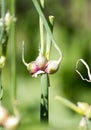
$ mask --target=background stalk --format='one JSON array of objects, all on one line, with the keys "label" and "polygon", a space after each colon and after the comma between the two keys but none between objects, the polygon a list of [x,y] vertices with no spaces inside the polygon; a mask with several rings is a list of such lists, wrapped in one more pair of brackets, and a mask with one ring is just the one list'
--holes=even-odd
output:
[{"label": "background stalk", "polygon": [[[7,5],[5,3],[6,1],[5,0],[1,0],[1,18],[2,18],[2,27],[0,28],[0,43],[1,44],[0,46],[2,51],[2,41],[4,36],[4,26],[5,26],[5,20],[4,17],[5,17],[5,6]],[[2,96],[3,96],[2,80],[1,77],[2,77],[2,69],[3,67],[0,67],[0,105],[2,100]],[[2,56],[2,52],[0,56]],[[1,64],[0,66],[2,66]],[[1,57],[0,58],[1,58]]]},{"label": "background stalk", "polygon": [[5,5],[6,1],[7,0],[1,0],[1,12],[2,24],[1,30],[0,34],[1,32],[0,37],[0,43],[3,37],[4,31],[5,21],[4,16],[5,18],[5,9],[6,3]]},{"label": "background stalk", "polygon": [[[15,111],[16,106],[17,94],[16,90],[17,92],[16,81],[16,45],[15,30],[15,24],[14,20],[11,24],[11,32],[10,36],[11,42],[11,82],[12,96],[12,100],[14,109]],[[11,14],[14,18],[15,16],[15,0],[11,0]]]},{"label": "background stalk", "polygon": [[3,97],[2,93],[3,91],[2,84],[2,78],[1,80],[2,69],[0,69],[0,106],[2,102],[2,95]]},{"label": "background stalk", "polygon": [[[1,13],[2,23],[2,27],[0,29],[0,46],[2,51],[2,48],[3,44],[2,46],[3,43],[2,43],[4,35],[4,31],[5,21],[4,19],[5,15],[5,3],[6,1],[5,0],[1,0]],[[2,103],[3,92],[2,83],[2,68],[3,68],[1,64],[0,66],[0,106]],[[3,129],[0,125],[0,130],[4,130]],[[2,55],[2,52],[1,51],[0,59]]]}]

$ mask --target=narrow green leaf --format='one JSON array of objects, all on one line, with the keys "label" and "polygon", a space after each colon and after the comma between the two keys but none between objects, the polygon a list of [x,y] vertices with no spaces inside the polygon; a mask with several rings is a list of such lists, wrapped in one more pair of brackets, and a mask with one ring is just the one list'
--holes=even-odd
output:
[{"label": "narrow green leaf", "polygon": [[73,103],[66,99],[60,96],[61,97],[57,96],[56,95],[55,99],[60,101],[66,106],[78,113],[82,115],[84,115],[84,112]]}]

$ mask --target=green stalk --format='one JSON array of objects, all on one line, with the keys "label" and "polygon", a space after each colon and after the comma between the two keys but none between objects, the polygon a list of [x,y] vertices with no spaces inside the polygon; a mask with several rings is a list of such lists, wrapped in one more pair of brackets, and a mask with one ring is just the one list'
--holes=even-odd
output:
[{"label": "green stalk", "polygon": [[[3,0],[1,2],[1,13],[2,23],[2,27],[0,29],[1,29],[0,36],[0,44],[2,45],[3,38],[4,34],[4,28],[5,24],[4,26],[5,22],[4,18],[5,16],[5,2],[7,1]],[[1,63],[0,68],[1,66],[0,71],[0,105],[2,100],[3,94],[2,81],[1,77],[2,75],[2,67],[3,69],[2,65]],[[2,54],[1,55],[2,57]],[[1,57],[0,56],[0,58],[1,58]]]},{"label": "green stalk", "polygon": [[43,74],[41,77],[41,98],[40,111],[40,120],[45,122],[48,123],[49,119],[49,89],[48,89],[50,85],[49,82],[49,78],[48,74]]},{"label": "green stalk", "polygon": [[[41,74],[41,92],[40,107],[40,121],[43,121],[48,123],[49,117],[49,100],[48,96],[49,92],[48,91],[49,83],[49,79],[47,74],[43,74],[42,76]],[[43,22],[40,16],[39,15],[39,19],[40,33],[40,45],[41,43],[40,48],[40,56],[42,54],[43,56],[44,52],[44,34],[43,30],[44,32],[43,27]],[[44,0],[40,0],[40,4],[43,11],[44,8]]]},{"label": "green stalk", "polygon": [[[41,18],[42,17],[39,17],[39,21],[40,33],[40,43],[41,41],[40,46],[40,55],[43,55],[44,51],[44,34],[43,36],[44,32],[43,26],[43,22]],[[44,0],[40,0],[42,11],[44,7]]]},{"label": "green stalk", "polygon": [[[49,61],[50,54],[52,43],[48,32],[47,31],[47,35],[46,48],[46,57]],[[49,16],[49,26],[52,33],[53,33],[54,20],[54,16]]]},{"label": "green stalk", "polygon": [[6,0],[2,0],[1,3],[2,1],[1,6],[1,11],[2,25],[0,29],[1,30],[0,34],[1,32],[0,37],[0,41],[2,48],[2,52],[1,52],[3,56],[7,57],[6,56],[7,44],[8,39],[8,35],[5,29],[5,12],[6,4]]},{"label": "green stalk", "polygon": [[0,42],[2,40],[4,32],[5,22],[5,18],[4,20],[5,14],[5,4],[6,0],[1,0],[1,12],[2,24],[0,37]]},{"label": "green stalk", "polygon": [[[49,120],[49,85],[50,87],[49,75],[47,74],[45,74],[41,76],[41,108],[40,106],[41,110],[40,108],[41,114],[40,112],[40,117],[42,121],[46,121],[48,124]],[[47,57],[48,61],[49,59],[49,55],[51,47],[51,41],[49,36],[47,32],[47,39],[46,50],[46,54],[49,54],[45,56]],[[53,17],[49,17],[49,23],[51,31],[53,31],[54,19],[53,21],[54,18]]]},{"label": "green stalk", "polygon": [[0,103],[1,105],[3,93],[2,82],[1,76],[2,74],[2,69],[0,69]]},{"label": "green stalk", "polygon": [[84,114],[83,110],[82,110],[77,106],[73,103],[66,99],[60,96],[56,96],[55,99],[61,101],[62,104],[63,102],[63,104],[71,109],[76,112],[84,116]]},{"label": "green stalk", "polygon": [[[11,37],[10,35],[11,41],[11,81],[12,95],[12,99],[14,110],[16,106],[17,94],[16,79],[16,45],[15,30],[15,22],[12,22],[11,25]],[[11,0],[11,14],[14,18],[15,16],[15,0]]]}]

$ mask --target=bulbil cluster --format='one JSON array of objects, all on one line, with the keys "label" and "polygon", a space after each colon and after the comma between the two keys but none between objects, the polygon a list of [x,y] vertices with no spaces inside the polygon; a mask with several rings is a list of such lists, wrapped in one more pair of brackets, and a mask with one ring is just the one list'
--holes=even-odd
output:
[{"label": "bulbil cluster", "polygon": [[59,63],[59,59],[58,61],[56,60],[52,60],[48,61],[47,58],[41,55],[40,55],[35,59],[36,60],[29,63],[27,63],[25,64],[25,61],[24,64],[26,65],[28,70],[30,74],[34,77],[36,77],[41,74],[47,73],[48,74],[52,74],[56,72],[58,70],[60,62]]},{"label": "bulbil cluster", "polygon": [[57,60],[48,60],[45,55],[44,57],[40,52],[37,58],[33,61],[29,62],[31,63],[26,63],[25,59],[24,58],[24,41],[22,44],[22,60],[24,64],[27,68],[27,69],[29,72],[33,77],[37,77],[37,76],[45,73],[50,74],[54,74],[56,71],[57,73],[57,71],[59,68],[60,63],[62,59],[61,55],[60,58]]},{"label": "bulbil cluster", "polygon": [[0,106],[0,126],[4,127],[6,130],[15,130],[19,124],[20,120],[20,119],[19,115],[10,115],[7,109],[1,105]]}]

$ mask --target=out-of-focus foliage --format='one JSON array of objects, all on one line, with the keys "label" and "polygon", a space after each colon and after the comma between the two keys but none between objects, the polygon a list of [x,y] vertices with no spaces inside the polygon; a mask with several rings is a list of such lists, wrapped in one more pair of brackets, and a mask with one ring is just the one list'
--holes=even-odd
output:
[{"label": "out-of-focus foliage", "polygon": [[[49,15],[55,15],[54,37],[61,49],[63,54],[63,59],[59,71],[55,74],[49,77],[51,81],[50,94],[50,124],[52,124],[48,130],[53,130],[57,129],[68,130],[75,129],[77,130],[78,126],[77,126],[80,120],[79,116],[74,114],[75,113],[69,113],[70,111],[56,101],[54,99],[55,95],[61,95],[65,96],[72,101],[76,103],[78,101],[83,101],[87,102],[91,105],[90,97],[91,99],[91,83],[88,83],[82,80],[79,76],[75,71],[76,62],[79,58],[83,58],[88,64],[91,68],[91,11],[91,0],[45,0],[45,8],[44,12],[47,19]],[[16,33],[17,55],[17,63],[16,61],[17,68],[17,77],[18,95],[20,112],[22,115],[22,121],[19,130],[28,130],[32,129],[36,130],[39,129],[46,129],[38,123],[39,119],[39,111],[40,89],[40,79],[35,79],[30,76],[26,69],[21,60],[21,44],[24,39],[25,43],[25,58],[27,62],[29,62],[35,59],[38,53],[39,45],[40,41],[39,36],[39,26],[38,15],[33,5],[32,0],[16,0],[16,15],[17,19],[16,26]],[[10,65],[9,61],[10,55],[10,46],[8,46],[8,51],[7,64],[4,71],[3,78],[3,84],[5,87],[4,102],[7,107],[11,110],[11,109],[7,101],[10,102],[10,91],[9,84],[10,77],[9,73]],[[57,52],[54,53],[54,48],[52,48],[51,56],[52,58],[57,56],[56,54]],[[80,69],[86,76],[86,70],[82,67]],[[7,8],[9,7],[9,0],[6,2],[8,3]],[[7,78],[7,81],[4,80]]]}]

